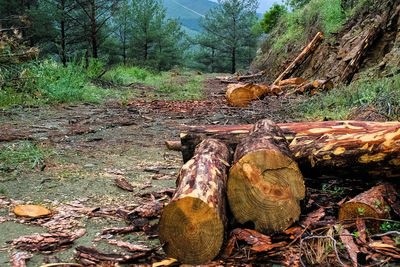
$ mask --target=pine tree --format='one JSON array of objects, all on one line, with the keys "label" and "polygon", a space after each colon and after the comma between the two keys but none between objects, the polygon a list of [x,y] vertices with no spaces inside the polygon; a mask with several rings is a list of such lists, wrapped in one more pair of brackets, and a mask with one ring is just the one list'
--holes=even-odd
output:
[{"label": "pine tree", "polygon": [[[217,50],[221,58],[222,57],[229,58],[230,64],[230,72],[235,73],[238,65],[248,64],[249,59],[255,52],[257,36],[253,33],[252,29],[257,20],[256,11],[258,4],[258,0],[218,0],[219,5],[208,12],[204,18],[200,20],[200,25],[204,28],[204,33],[200,39],[209,40],[212,38],[213,42],[218,45],[214,48],[211,49],[214,54]],[[198,43],[204,47],[210,47],[208,42],[200,42]]]}]

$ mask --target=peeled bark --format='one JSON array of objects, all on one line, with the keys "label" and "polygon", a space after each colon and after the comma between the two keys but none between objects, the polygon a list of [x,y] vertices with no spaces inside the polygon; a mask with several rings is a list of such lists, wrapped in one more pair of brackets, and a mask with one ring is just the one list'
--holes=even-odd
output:
[{"label": "peeled bark", "polygon": [[250,135],[241,142],[236,149],[234,157],[234,165],[230,170],[227,193],[230,206],[233,214],[239,223],[253,222],[257,231],[267,233],[283,231],[298,219],[300,214],[300,208],[299,201],[305,197],[305,187],[302,175],[295,161],[290,152],[288,144],[280,128],[270,120],[263,120],[256,123],[251,131]]},{"label": "peeled bark", "polygon": [[308,58],[318,47],[322,42],[323,38],[324,37],[322,32],[318,32],[311,42],[307,45],[307,46],[298,56],[287,68],[284,72],[280,74],[278,78],[275,80],[273,84],[277,84],[282,80],[288,77]]},{"label": "peeled bark", "polygon": [[[315,176],[325,173],[334,173],[338,175],[351,172],[358,172],[373,176],[388,177],[400,177],[400,122],[337,121],[321,122],[287,123],[279,124],[286,138],[290,144],[290,149],[304,174]],[[241,125],[237,126],[196,126],[183,129],[181,136],[183,158],[186,162],[193,153],[195,146],[205,138],[213,137],[225,143],[233,149],[249,134],[252,125]]]},{"label": "peeled bark", "polygon": [[194,157],[183,166],[179,174],[177,182],[177,190],[171,202],[163,210],[159,224],[159,238],[168,257],[175,258],[183,263],[192,264],[206,264],[217,256],[223,243],[225,237],[226,217],[226,189],[227,171],[229,156],[228,148],[222,143],[214,139],[205,139],[196,149]]},{"label": "peeled bark", "polygon": [[237,84],[231,84],[227,86],[226,98],[229,105],[237,107],[244,107],[248,106],[251,101],[257,99],[261,98],[268,93],[268,86],[249,83],[247,84],[239,83]]},{"label": "peeled bark", "polygon": [[[379,219],[388,219],[390,215],[390,207],[387,201],[389,195],[396,192],[395,188],[389,184],[383,184],[374,187],[369,190],[358,195],[352,199],[342,204],[339,210],[339,220],[354,220],[358,217],[374,218]],[[375,220],[367,221],[368,225],[378,229],[381,222]]]}]

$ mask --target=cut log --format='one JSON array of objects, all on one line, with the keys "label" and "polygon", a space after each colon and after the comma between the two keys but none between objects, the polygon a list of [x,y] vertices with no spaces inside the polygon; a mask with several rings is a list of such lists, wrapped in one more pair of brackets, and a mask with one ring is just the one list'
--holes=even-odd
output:
[{"label": "cut log", "polygon": [[298,78],[291,78],[280,81],[278,83],[279,86],[294,85],[300,85],[306,83],[306,80],[300,77],[296,77]]},{"label": "cut log", "polygon": [[268,91],[268,86],[264,85],[259,85],[251,83],[246,84],[242,83],[238,83],[236,84],[231,84],[227,86],[226,98],[229,105],[237,107],[245,107],[249,105],[250,101],[261,98],[267,94],[269,90]]},{"label": "cut log", "polygon": [[[342,204],[339,210],[339,220],[343,221],[346,220],[356,220],[357,217],[373,218],[380,219],[388,219],[390,215],[390,207],[387,201],[389,195],[396,192],[395,188],[391,185],[386,183],[386,184],[379,185],[374,187],[369,190],[358,195],[349,201]],[[372,227],[378,229],[382,221],[376,220],[367,220],[367,226]]]},{"label": "cut log", "polygon": [[307,46],[298,56],[287,68],[284,72],[280,74],[278,78],[275,80],[273,84],[277,84],[282,80],[289,77],[317,48],[322,42],[323,38],[324,37],[322,32],[318,32],[311,42],[310,42]]},{"label": "cut log", "polygon": [[269,88],[268,92],[266,92],[270,95],[275,96],[281,95],[283,92],[282,87],[277,85],[271,85]]},{"label": "cut log", "polygon": [[166,147],[170,150],[177,151],[181,151],[181,148],[182,146],[180,141],[165,141],[165,143]]},{"label": "cut log", "polygon": [[319,89],[325,89],[329,90],[333,89],[334,85],[332,81],[333,80],[315,80],[312,84],[314,88]]},{"label": "cut log", "polygon": [[[323,173],[332,173],[339,175],[351,172],[356,172],[373,176],[386,177],[400,177],[400,122],[378,122],[356,121],[327,121],[323,122],[289,123],[279,124],[286,138],[290,143],[290,149],[297,161],[302,172],[310,176],[317,176]],[[182,128],[181,139],[183,160],[187,161],[193,153],[194,147],[204,139],[212,137],[222,141],[233,149],[249,134],[252,125],[241,125],[237,126],[199,126]]]},{"label": "cut log", "polygon": [[226,208],[226,189],[227,171],[229,156],[229,149],[222,143],[213,139],[207,139],[200,143],[196,149],[194,157],[183,166],[179,174],[177,181],[177,190],[171,202],[163,210],[159,224],[159,238],[168,257],[175,258],[183,263],[190,264],[206,264],[218,255],[225,236],[226,218],[225,210]]},{"label": "cut log", "polygon": [[300,212],[300,206],[299,201],[305,197],[305,187],[302,175],[289,149],[288,143],[282,131],[276,124],[269,120],[263,120],[256,123],[252,129],[249,136],[244,139],[237,147],[234,156],[234,165],[230,170],[227,193],[230,207],[234,216],[238,222],[243,224],[249,222],[254,223],[256,230],[265,233],[282,232],[299,218]]},{"label": "cut log", "polygon": [[297,90],[293,91],[297,94],[303,94],[307,92],[311,92],[315,87],[314,87],[313,83],[307,83],[303,85],[302,85],[295,89]]}]

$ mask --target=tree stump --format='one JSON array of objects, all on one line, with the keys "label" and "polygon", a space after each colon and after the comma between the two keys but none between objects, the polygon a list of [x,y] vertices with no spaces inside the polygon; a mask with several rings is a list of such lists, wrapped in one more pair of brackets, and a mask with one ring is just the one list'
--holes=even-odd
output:
[{"label": "tree stump", "polygon": [[[387,201],[391,194],[396,194],[396,189],[391,185],[386,183],[381,185],[376,186],[367,191],[363,192],[352,199],[342,204],[339,210],[339,220],[354,220],[358,217],[372,218],[381,219],[385,219],[389,218],[391,209],[389,204]],[[382,222],[373,220],[371,221],[367,221],[367,225],[374,228],[378,229]]]},{"label": "tree stump", "polygon": [[194,157],[183,166],[179,174],[177,182],[177,190],[171,202],[163,210],[159,224],[159,238],[168,257],[175,258],[183,263],[190,264],[205,264],[215,258],[218,254],[225,238],[226,216],[225,212],[226,208],[226,186],[229,151],[226,145],[214,139],[206,139],[197,146]]},{"label": "tree stump", "polygon": [[239,223],[253,222],[256,230],[264,233],[279,232],[285,229],[298,219],[300,214],[300,208],[299,201],[305,197],[305,188],[302,175],[295,161],[292,156],[283,133],[279,127],[271,121],[267,120],[263,120],[256,123],[251,131],[249,136],[242,141],[237,147],[234,157],[234,164],[230,171],[228,183],[228,199],[233,214]]}]

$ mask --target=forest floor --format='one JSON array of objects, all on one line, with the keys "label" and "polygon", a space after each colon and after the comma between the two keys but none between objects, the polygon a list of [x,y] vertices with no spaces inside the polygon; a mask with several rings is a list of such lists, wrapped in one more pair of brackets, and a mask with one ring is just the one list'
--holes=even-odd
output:
[{"label": "forest floor", "polygon": [[[164,203],[168,200],[175,185],[175,179],[182,162],[180,152],[168,151],[164,144],[165,140],[179,140],[179,126],[186,125],[219,124],[248,124],[262,118],[269,118],[279,122],[302,120],[287,111],[292,104],[289,100],[272,98],[262,101],[256,101],[250,108],[230,108],[225,103],[225,85],[213,78],[203,80],[206,99],[195,101],[175,101],[159,100],[149,101],[145,93],[126,103],[109,100],[101,104],[60,105],[55,107],[41,107],[0,111],[0,145],[4,150],[22,141],[39,144],[40,149],[48,152],[48,157],[36,163],[34,168],[3,167],[0,171],[0,266],[12,266],[10,260],[20,243],[12,241],[22,236],[37,233],[51,233],[63,231],[72,235],[79,229],[85,229],[85,234],[73,241],[37,248],[44,253],[35,252],[32,258],[27,262],[27,266],[39,266],[44,263],[75,262],[74,251],[79,246],[93,247],[103,252],[112,253],[119,253],[123,251],[120,247],[110,244],[109,240],[120,240],[153,248],[153,257],[145,257],[143,262],[149,264],[164,257],[158,241],[149,229],[157,223],[157,215],[148,217],[148,231],[139,231],[125,235],[114,235],[102,230],[108,228],[129,226],[128,214],[140,205],[157,200]],[[318,199],[326,202],[324,206],[336,206],[333,210],[325,215],[333,216],[337,210],[336,203],[341,200],[346,192],[345,183],[340,188],[335,186],[335,180],[329,179],[323,191],[318,183],[319,191],[309,191],[322,197]],[[18,204],[37,204],[45,206],[54,212],[51,217],[32,219],[16,217],[12,210]],[[133,191],[129,192],[118,187],[115,181],[123,178],[133,186]],[[136,88],[132,87],[120,90],[142,90],[148,92],[151,88],[142,87]],[[309,211],[316,207],[315,203],[308,206]],[[369,185],[360,183],[364,188],[359,188],[360,192]],[[355,183],[354,177],[350,177],[350,183]]]}]

